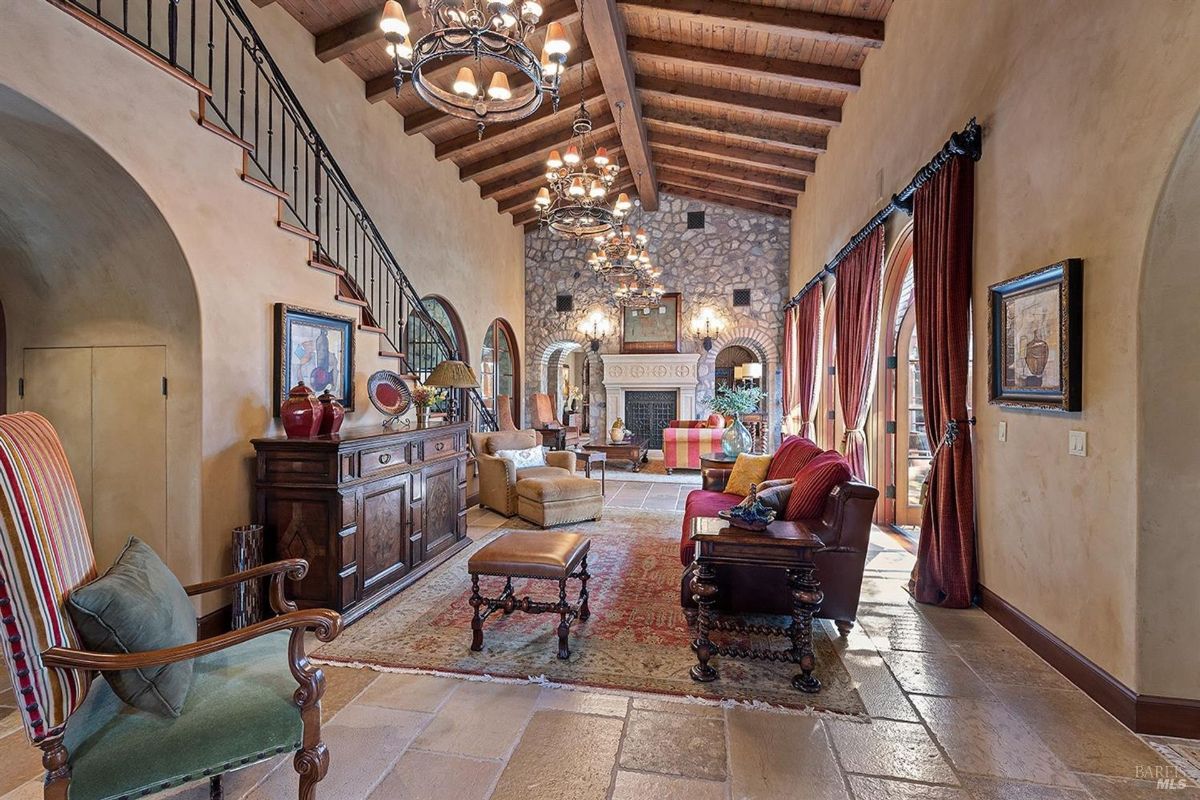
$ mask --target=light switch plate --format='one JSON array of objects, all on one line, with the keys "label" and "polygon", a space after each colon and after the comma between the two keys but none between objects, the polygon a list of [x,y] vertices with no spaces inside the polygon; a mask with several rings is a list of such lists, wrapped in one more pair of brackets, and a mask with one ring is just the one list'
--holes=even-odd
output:
[{"label": "light switch plate", "polygon": [[1087,453],[1087,435],[1085,431],[1073,430],[1069,432],[1069,444],[1068,451],[1070,455],[1082,457],[1086,457]]},{"label": "light switch plate", "polygon": [[1000,421],[998,425],[998,440],[1001,442],[1007,442],[1007,421]]}]

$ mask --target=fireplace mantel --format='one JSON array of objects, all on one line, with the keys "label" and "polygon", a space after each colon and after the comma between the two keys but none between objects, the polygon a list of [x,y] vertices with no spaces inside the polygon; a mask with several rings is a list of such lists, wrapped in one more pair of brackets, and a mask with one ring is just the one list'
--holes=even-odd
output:
[{"label": "fireplace mantel", "polygon": [[682,419],[695,419],[699,360],[698,354],[602,354],[603,368],[603,381],[606,397],[606,429],[617,417],[625,419],[625,390],[674,390],[678,392],[678,416]]}]

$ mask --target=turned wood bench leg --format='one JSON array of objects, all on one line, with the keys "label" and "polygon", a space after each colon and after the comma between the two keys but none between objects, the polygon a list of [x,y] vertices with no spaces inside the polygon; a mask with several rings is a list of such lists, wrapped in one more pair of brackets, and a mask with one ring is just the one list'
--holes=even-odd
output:
[{"label": "turned wood bench leg", "polygon": [[470,649],[473,651],[482,651],[483,641],[482,618],[480,612],[480,607],[483,603],[483,599],[479,591],[479,576],[476,574],[472,574],[472,593],[469,602],[473,609],[473,616],[471,625],[472,633],[472,641]]},{"label": "turned wood bench leg", "polygon": [[591,577],[587,569],[587,560],[586,555],[581,561],[578,576],[581,582],[581,587],[579,596],[580,604],[579,620],[584,621],[590,618],[589,595],[587,585],[588,581]]},{"label": "turned wood bench leg", "polygon": [[560,623],[558,627],[558,635],[559,643],[558,658],[562,660],[569,659],[570,653],[568,642],[570,625],[568,615],[571,609],[567,601],[567,595],[566,588],[567,580],[564,578],[559,581],[559,601],[557,610],[560,616]]}]

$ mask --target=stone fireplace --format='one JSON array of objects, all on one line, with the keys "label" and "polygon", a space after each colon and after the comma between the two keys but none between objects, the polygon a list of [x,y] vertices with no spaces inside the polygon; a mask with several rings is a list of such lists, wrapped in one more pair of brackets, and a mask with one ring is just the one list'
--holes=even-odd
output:
[{"label": "stone fireplace", "polygon": [[[667,401],[663,393],[673,393],[675,398],[673,418],[695,419],[699,356],[694,354],[602,354],[606,417],[604,424],[605,433],[617,417],[625,420],[627,427],[639,434],[648,436],[652,440],[651,449],[661,449],[661,430],[639,430],[630,424],[628,403],[630,393],[654,393],[653,408],[645,412],[656,419],[663,414],[662,409]],[[653,426],[659,424],[648,417],[646,424]]]}]

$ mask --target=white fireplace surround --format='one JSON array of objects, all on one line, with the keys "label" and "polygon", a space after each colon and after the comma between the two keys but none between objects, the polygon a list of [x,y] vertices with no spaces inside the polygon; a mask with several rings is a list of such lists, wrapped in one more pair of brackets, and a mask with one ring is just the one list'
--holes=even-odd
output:
[{"label": "white fireplace surround", "polygon": [[630,390],[637,391],[656,390],[677,392],[677,414],[679,419],[694,419],[696,411],[696,393],[699,377],[699,356],[695,354],[602,354],[603,368],[603,382],[606,398],[606,431],[617,418],[625,419],[625,393]]}]

